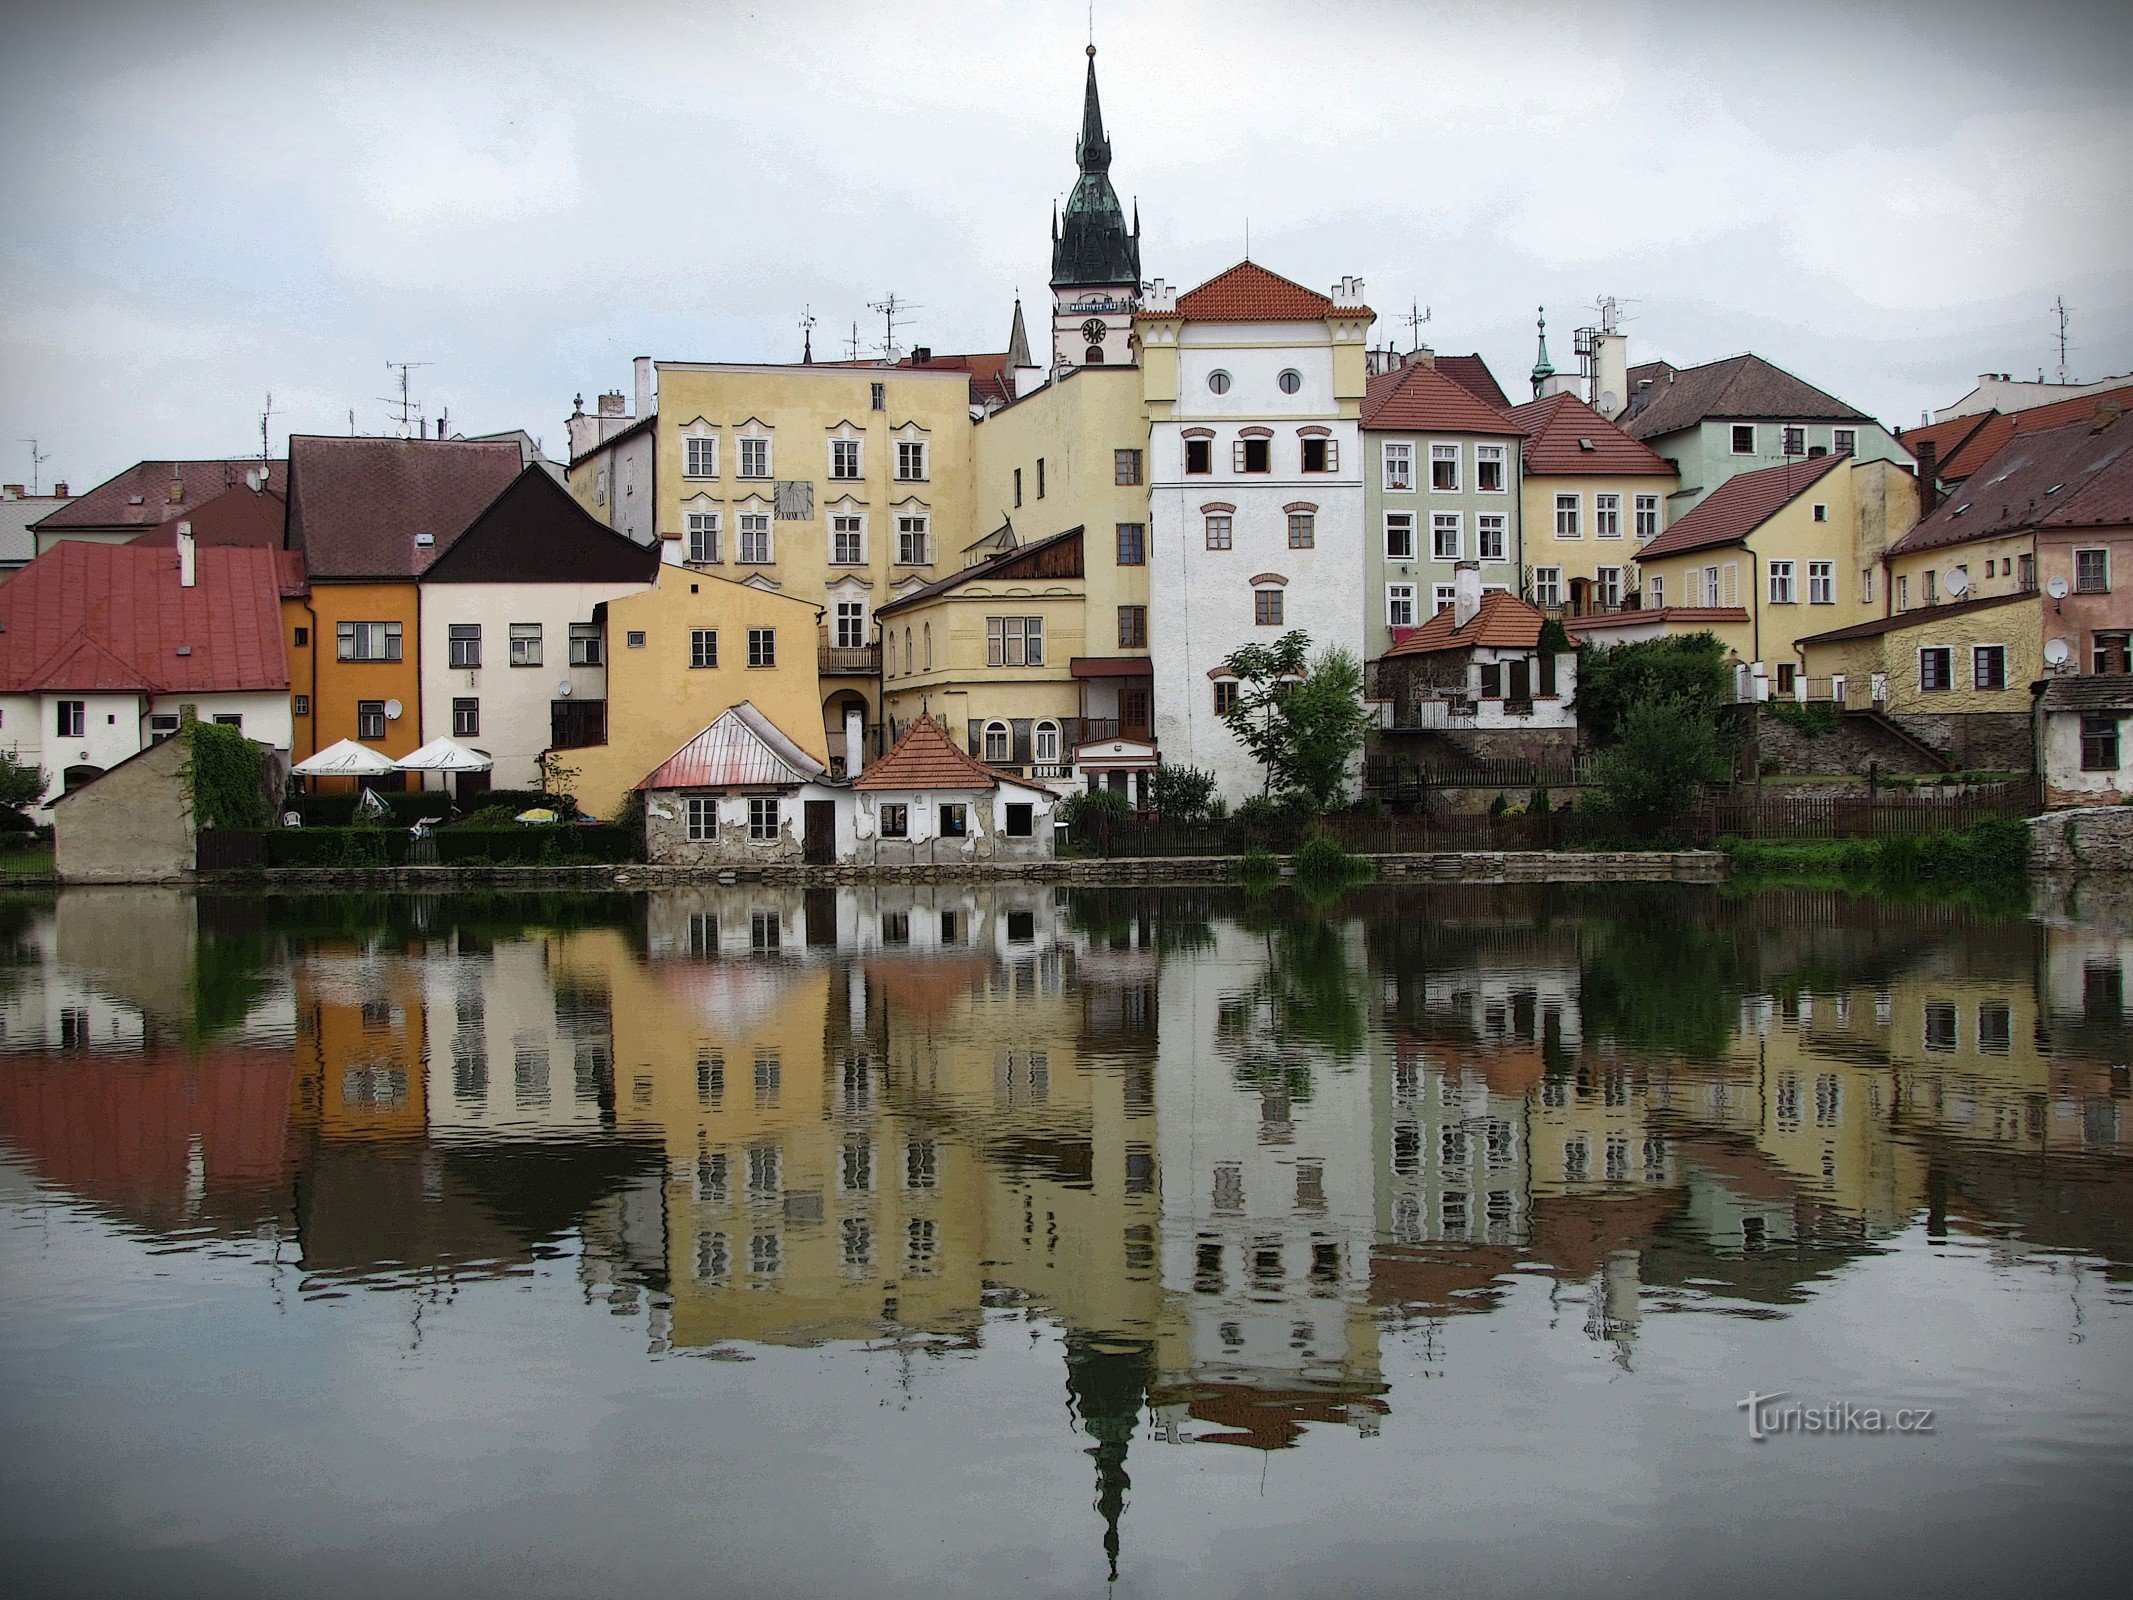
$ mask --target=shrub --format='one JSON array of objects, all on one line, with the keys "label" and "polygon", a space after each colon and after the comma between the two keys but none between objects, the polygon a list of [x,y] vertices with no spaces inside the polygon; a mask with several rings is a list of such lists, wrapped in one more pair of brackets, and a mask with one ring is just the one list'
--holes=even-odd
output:
[{"label": "shrub", "polygon": [[1638,843],[1671,843],[1680,836],[1705,784],[1724,775],[1726,759],[1715,724],[1701,706],[1686,701],[1666,700],[1634,706],[1624,722],[1620,739],[1601,753],[1595,765],[1602,810],[1627,841]]},{"label": "shrub", "polygon": [[1575,706],[1582,729],[1600,746],[1612,745],[1625,736],[1633,712],[1641,706],[1666,701],[1678,702],[1699,713],[1716,728],[1729,699],[1731,672],[1725,661],[1725,647],[1708,632],[1606,647],[1588,644],[1580,651]]},{"label": "shrub", "polygon": [[1829,735],[1837,729],[1839,720],[1837,708],[1830,702],[1799,703],[1795,701],[1775,700],[1766,703],[1765,710],[1772,717],[1806,738],[1815,739]]},{"label": "shrub", "polygon": [[1252,846],[1246,850],[1238,861],[1236,872],[1239,879],[1249,884],[1263,885],[1279,877],[1280,869],[1278,859],[1270,852],[1259,846]]},{"label": "shrub", "polygon": [[49,776],[42,767],[23,760],[15,748],[0,751],[0,816],[19,817],[24,809],[40,801],[49,787]]},{"label": "shrub", "polygon": [[1107,849],[1114,830],[1130,821],[1134,810],[1124,794],[1106,787],[1090,791],[1081,791],[1067,797],[1059,807],[1058,818],[1067,824],[1072,841],[1077,845],[1101,850]]},{"label": "shrub", "polygon": [[[309,794],[298,796],[288,804],[305,826],[345,827],[354,821],[359,794]],[[385,804],[392,820],[409,826],[421,819],[440,820],[450,813],[451,797],[440,791],[408,791],[404,792],[378,792],[378,798]]]},{"label": "shrub", "polygon": [[198,829],[244,829],[261,827],[271,820],[265,786],[264,750],[232,726],[191,721],[183,732],[188,746],[183,772],[192,816]]},{"label": "shrub", "polygon": [[1212,773],[1198,768],[1164,762],[1155,767],[1150,779],[1150,799],[1153,811],[1165,821],[1197,821],[1208,816],[1214,799],[1215,779]]}]

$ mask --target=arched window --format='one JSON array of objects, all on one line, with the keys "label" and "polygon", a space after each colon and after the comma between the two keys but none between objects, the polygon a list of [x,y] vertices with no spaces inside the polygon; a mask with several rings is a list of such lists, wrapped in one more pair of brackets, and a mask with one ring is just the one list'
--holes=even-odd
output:
[{"label": "arched window", "polygon": [[896,672],[896,652],[894,629],[884,629],[885,653],[885,675],[894,676]]},{"label": "arched window", "polygon": [[983,732],[983,759],[989,763],[1005,763],[1011,759],[1012,739],[1011,731],[1005,722],[994,720],[986,723]]},{"label": "arched window", "polygon": [[1060,756],[1060,727],[1055,721],[1038,721],[1034,728],[1033,759],[1039,764],[1057,764]]},{"label": "arched window", "polygon": [[933,644],[931,634],[930,620],[923,625],[924,659],[925,668],[930,671],[933,667]]},{"label": "arched window", "polygon": [[917,659],[913,651],[913,640],[911,628],[907,625],[904,631],[903,648],[905,667],[907,673],[917,670]]},{"label": "arched window", "polygon": [[1105,360],[1104,350],[1101,345],[1091,345],[1086,349],[1084,359],[1086,364],[1091,366],[1104,364]]}]

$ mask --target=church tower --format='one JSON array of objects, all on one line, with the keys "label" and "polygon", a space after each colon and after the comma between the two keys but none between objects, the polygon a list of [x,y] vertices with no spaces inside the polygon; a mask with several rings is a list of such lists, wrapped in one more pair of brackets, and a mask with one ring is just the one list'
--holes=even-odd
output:
[{"label": "church tower", "polygon": [[1051,285],[1054,294],[1053,357],[1055,371],[1074,365],[1133,364],[1132,317],[1140,302],[1140,248],[1137,206],[1131,231],[1110,180],[1111,147],[1103,129],[1094,63],[1097,48],[1089,47],[1083,123],[1076,154],[1080,172],[1063,216],[1054,216]]}]

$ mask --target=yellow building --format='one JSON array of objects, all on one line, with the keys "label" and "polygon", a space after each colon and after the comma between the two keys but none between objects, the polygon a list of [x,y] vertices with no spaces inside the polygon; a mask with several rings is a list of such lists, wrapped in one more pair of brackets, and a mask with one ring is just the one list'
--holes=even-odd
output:
[{"label": "yellow building", "polygon": [[1554,394],[1514,408],[1507,415],[1526,432],[1521,481],[1520,546],[1526,597],[1538,606],[1576,616],[1615,611],[1635,588],[1634,575],[1639,552],[1664,532],[1667,502],[1679,484],[1672,465],[1571,394]]},{"label": "yellow building", "polygon": [[1772,680],[1775,693],[1791,695],[1799,669],[1799,641],[1879,616],[1873,585],[1884,539],[1897,537],[1917,519],[1917,490],[1908,473],[1890,463],[1832,455],[1798,459],[1731,478],[1645,547],[1639,558],[1641,601],[1657,632],[1713,631],[1738,659]]},{"label": "yellow building", "polygon": [[733,705],[747,699],[818,760],[826,759],[817,647],[819,603],[719,576],[713,571],[663,563],[653,586],[606,603],[609,712],[606,743],[566,751],[565,764],[578,772],[572,786],[582,808],[596,816],[613,817],[634,785]]},{"label": "yellow building", "polygon": [[1995,713],[2011,717],[2026,727],[2032,704],[2031,685],[2043,677],[2044,608],[2040,594],[2022,591],[1914,609],[1801,640],[1803,668],[1815,698],[1830,698],[1850,709],[1878,709],[1891,715],[1944,716]]},{"label": "yellow building", "polygon": [[[762,365],[640,360],[635,418],[622,416],[619,394],[602,401],[602,415],[572,417],[571,492],[590,513],[642,543],[670,540],[688,567],[809,603],[823,618],[814,647],[822,670],[821,698],[813,714],[834,768],[844,766],[847,711],[859,710],[872,755],[882,749],[876,610],[958,568],[973,525],[971,372],[920,365]],[[805,730],[795,722],[787,730],[807,744]],[[617,704],[618,722],[633,713]]]}]

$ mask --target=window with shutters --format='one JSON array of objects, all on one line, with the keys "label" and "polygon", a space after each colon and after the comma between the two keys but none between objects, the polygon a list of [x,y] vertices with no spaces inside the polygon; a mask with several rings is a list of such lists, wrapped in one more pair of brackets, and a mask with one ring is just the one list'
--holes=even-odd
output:
[{"label": "window with shutters", "polygon": [[1140,566],[1145,564],[1145,525],[1137,523],[1118,523],[1116,527],[1117,553],[1117,565],[1122,566]]},{"label": "window with shutters", "polygon": [[865,561],[864,517],[855,513],[838,513],[831,516],[831,560],[833,565],[845,566],[862,565]]},{"label": "window with shutters", "polygon": [[1439,512],[1431,514],[1433,559],[1440,561],[1457,561],[1461,559],[1462,534],[1462,515],[1456,512]]},{"label": "window with shutters", "polygon": [[684,439],[685,452],[683,474],[687,478],[710,478],[718,476],[718,437],[713,436],[691,436]]},{"label": "window with shutters", "polygon": [[1270,440],[1262,436],[1236,439],[1233,444],[1233,470],[1240,474],[1264,474],[1270,470]]},{"label": "window with shutters", "polygon": [[1405,442],[1385,441],[1381,447],[1383,486],[1387,491],[1410,491],[1414,488],[1413,469],[1413,444]]},{"label": "window with shutters", "polygon": [[1446,444],[1431,444],[1430,451],[1431,488],[1437,492],[1457,492],[1461,487],[1460,448],[1456,443]]},{"label": "window with shutters", "polygon": [[832,439],[830,443],[829,478],[840,481],[855,481],[863,477],[862,439]]},{"label": "window with shutters", "polygon": [[685,526],[688,562],[698,564],[711,564],[720,562],[720,513],[716,511],[691,511],[685,514]]},{"label": "window with shutters", "polygon": [[1507,560],[1507,517],[1502,514],[1482,514],[1477,517],[1477,554],[1480,561],[1500,563]]},{"label": "window with shutters", "polygon": [[1228,550],[1232,548],[1233,528],[1231,515],[1225,513],[1207,514],[1205,521],[1205,543],[1208,550]]},{"label": "window with shutters", "polygon": [[1385,552],[1387,560],[1404,561],[1415,559],[1415,518],[1412,512],[1387,512],[1385,516]]},{"label": "window with shutters", "polygon": [[746,436],[739,440],[740,463],[738,476],[745,479],[769,479],[772,475],[772,440],[761,436]]},{"label": "window with shutters", "polygon": [[1301,470],[1306,473],[1330,473],[1338,470],[1338,442],[1330,437],[1311,435],[1301,439],[1300,462]]},{"label": "window with shutters", "polygon": [[509,665],[514,668],[536,668],[543,665],[544,651],[542,626],[538,623],[511,623],[509,627]]},{"label": "window with shutters", "polygon": [[482,663],[481,639],[482,631],[480,624],[451,624],[448,628],[448,664],[451,669],[479,669]]}]

